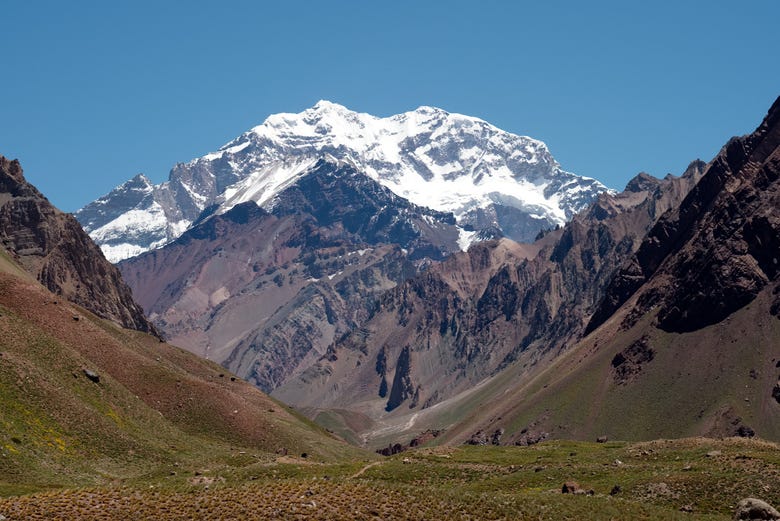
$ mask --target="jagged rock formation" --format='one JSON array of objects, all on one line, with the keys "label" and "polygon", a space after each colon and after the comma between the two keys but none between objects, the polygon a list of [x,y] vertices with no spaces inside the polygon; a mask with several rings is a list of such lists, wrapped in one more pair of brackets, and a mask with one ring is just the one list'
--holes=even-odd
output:
[{"label": "jagged rock formation", "polygon": [[13,255],[14,259],[33,275],[52,292],[86,308],[100,316],[114,321],[125,327],[156,334],[156,330],[145,317],[142,310],[134,301],[130,290],[121,277],[119,270],[107,261],[100,250],[87,235],[73,216],[59,211],[32,185],[25,180],[19,161],[12,161],[0,156],[0,244]]},{"label": "jagged rock formation", "polygon": [[624,326],[629,327],[650,309],[658,307],[658,327],[667,331],[679,332],[692,331],[720,321],[752,301],[780,272],[780,161],[780,102],[776,102],[759,128],[751,135],[731,140],[710,165],[705,175],[678,208],[664,216],[651,230],[636,253],[619,272],[609,287],[606,296],[588,329],[593,330],[652,278],[656,281],[644,289]]},{"label": "jagged rock formation", "polygon": [[503,236],[530,242],[540,229],[563,224],[607,188],[598,182],[563,171],[541,141],[507,133],[481,120],[428,107],[386,118],[357,113],[323,100],[301,114],[277,114],[209,155],[173,167],[167,182],[155,186],[141,174],[75,213],[109,259],[115,262],[158,247],[180,236],[206,210],[222,213],[243,202],[254,201],[268,210],[280,203],[275,198],[319,160],[328,157],[350,163],[380,185],[412,203],[453,215],[461,228],[461,244],[464,248],[470,243],[488,236]]}]

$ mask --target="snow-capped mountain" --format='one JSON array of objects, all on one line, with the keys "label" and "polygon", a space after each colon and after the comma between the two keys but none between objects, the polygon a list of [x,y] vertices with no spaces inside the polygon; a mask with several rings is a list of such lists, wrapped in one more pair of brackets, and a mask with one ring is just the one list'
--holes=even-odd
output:
[{"label": "snow-capped mountain", "polygon": [[155,186],[141,174],[75,213],[78,219],[110,260],[115,262],[158,247],[182,234],[204,210],[221,213],[250,200],[266,208],[272,208],[278,195],[298,179],[307,174],[318,159],[327,156],[349,163],[395,193],[417,205],[452,213],[463,230],[461,244],[464,248],[485,229],[522,241],[532,240],[540,229],[564,223],[607,188],[597,181],[563,171],[541,141],[505,132],[482,120],[429,107],[385,118],[354,112],[324,100],[299,114],[277,114],[217,150],[193,161],[175,165],[167,182]]}]

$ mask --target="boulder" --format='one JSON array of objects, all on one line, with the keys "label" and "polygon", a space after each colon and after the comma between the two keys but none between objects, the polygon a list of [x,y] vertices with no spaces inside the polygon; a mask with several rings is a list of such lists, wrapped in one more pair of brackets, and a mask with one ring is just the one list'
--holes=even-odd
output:
[{"label": "boulder", "polygon": [[562,487],[561,492],[565,494],[574,494],[581,490],[580,486],[577,482],[573,481],[566,481]]},{"label": "boulder", "polygon": [[764,501],[753,498],[746,498],[739,502],[735,511],[734,520],[737,521],[746,520],[751,521],[780,520],[780,512]]},{"label": "boulder", "polygon": [[99,383],[100,381],[100,376],[96,373],[88,369],[83,369],[83,372],[86,377],[91,381],[95,383]]}]

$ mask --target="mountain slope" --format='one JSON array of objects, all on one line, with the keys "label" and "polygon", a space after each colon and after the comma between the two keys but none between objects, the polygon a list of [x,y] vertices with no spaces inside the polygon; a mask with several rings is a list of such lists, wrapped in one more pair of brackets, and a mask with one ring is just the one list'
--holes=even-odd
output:
[{"label": "mountain slope", "polygon": [[598,182],[563,171],[542,142],[504,132],[481,120],[428,107],[386,118],[353,112],[339,105],[323,101],[299,114],[278,114],[212,153],[187,163],[176,164],[166,182],[156,186],[140,175],[78,211],[76,216],[111,261],[117,261],[157,247],[179,236],[204,210],[216,204],[221,212],[250,199],[267,209],[276,204],[275,197],[318,160],[328,156],[347,161],[392,192],[414,204],[454,215],[460,225],[470,230],[497,229],[510,238],[529,241],[543,228],[562,224],[606,189]]},{"label": "mountain slope", "polygon": [[111,265],[73,217],[58,210],[33,186],[26,181],[18,161],[11,161],[0,155],[0,242],[19,263],[51,291],[85,307],[100,316],[117,322],[125,327],[156,334],[156,330],[145,317],[142,310],[133,300],[131,291],[123,281],[117,268]]},{"label": "mountain slope", "polygon": [[120,270],[152,317],[172,342],[220,363],[269,392],[324,352],[328,345],[359,325],[373,307],[379,294],[415,274],[420,266],[458,250],[459,231],[451,214],[444,214],[410,204],[345,162],[320,159],[278,195],[270,213],[249,201],[202,219],[176,240],[162,248],[119,263]]},{"label": "mountain slope", "polygon": [[0,464],[0,491],[21,492],[28,486],[39,488],[116,483],[146,475],[159,475],[175,468],[180,472],[191,472],[209,465],[236,465],[236,446],[252,453],[241,465],[274,459],[273,452],[283,449],[293,454],[308,453],[317,460],[354,455],[354,451],[294,414],[247,383],[234,378],[222,368],[143,333],[124,329],[52,294],[21,271],[7,253],[0,248],[0,424],[3,428]]},{"label": "mountain slope", "polygon": [[659,307],[659,328],[679,332],[695,330],[721,320],[753,300],[768,283],[776,279],[780,268],[780,185],[777,181],[780,174],[780,105],[776,102],[761,125],[753,134],[730,141],[712,163],[703,179],[676,210],[663,217],[648,235],[634,257],[621,271],[611,285],[600,310],[594,319],[593,328],[651,278],[656,278],[654,285],[645,289],[632,316],[639,316],[652,308]]},{"label": "mountain slope", "polygon": [[603,434],[622,439],[645,439],[694,435],[727,436],[738,435],[780,439],[780,298],[780,279],[775,259],[780,259],[780,111],[779,98],[755,133],[731,140],[708,166],[700,182],[677,207],[660,218],[637,250],[615,275],[589,325],[591,334],[547,369],[512,389],[505,398],[495,395],[491,405],[448,433],[449,441],[466,440],[477,430],[505,429],[507,443],[522,439],[524,428],[555,437],[593,437]]},{"label": "mountain slope", "polygon": [[[506,367],[519,366],[535,370],[578,340],[616,270],[631,256],[660,215],[678,204],[700,177],[704,164],[694,161],[682,177],[657,180],[641,173],[618,195],[604,194],[586,211],[578,215],[561,230],[551,232],[532,245],[520,245],[506,239],[473,245],[468,252],[456,254],[386,294],[368,321],[335,344],[319,362],[273,392],[279,399],[307,408],[314,417],[322,409],[347,410],[388,426],[403,425],[411,429],[425,418],[440,417],[430,425],[440,428],[467,409],[456,397],[468,394],[490,377],[501,373]],[[387,435],[379,426],[364,433],[370,439],[377,432]]]}]

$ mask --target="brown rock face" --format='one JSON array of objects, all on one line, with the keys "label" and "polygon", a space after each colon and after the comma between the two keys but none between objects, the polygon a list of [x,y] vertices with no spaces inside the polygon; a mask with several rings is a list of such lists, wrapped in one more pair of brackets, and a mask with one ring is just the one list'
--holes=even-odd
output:
[{"label": "brown rock face", "polygon": [[635,378],[641,373],[643,364],[647,364],[653,360],[655,353],[650,344],[648,336],[644,336],[634,342],[625,349],[615,355],[611,362],[613,378],[617,384],[626,384]]},{"label": "brown rock face", "polygon": [[114,321],[125,327],[156,334],[156,330],[146,319],[142,310],[134,301],[130,290],[123,281],[117,268],[107,261],[100,250],[92,241],[73,217],[58,210],[32,185],[25,180],[20,163],[0,156],[0,244],[27,270],[52,292],[86,308],[100,316]]},{"label": "brown rock face", "polygon": [[[654,307],[659,307],[658,327],[669,332],[693,331],[718,322],[749,303],[780,273],[780,179],[780,99],[778,99],[756,131],[748,136],[732,139],[709,165],[701,180],[677,209],[663,216],[645,238],[635,255],[625,264],[611,283],[602,302],[589,327],[593,329],[605,320],[644,284],[637,306],[624,326],[630,327],[636,319]],[[645,285],[653,277],[653,283]]]}]

